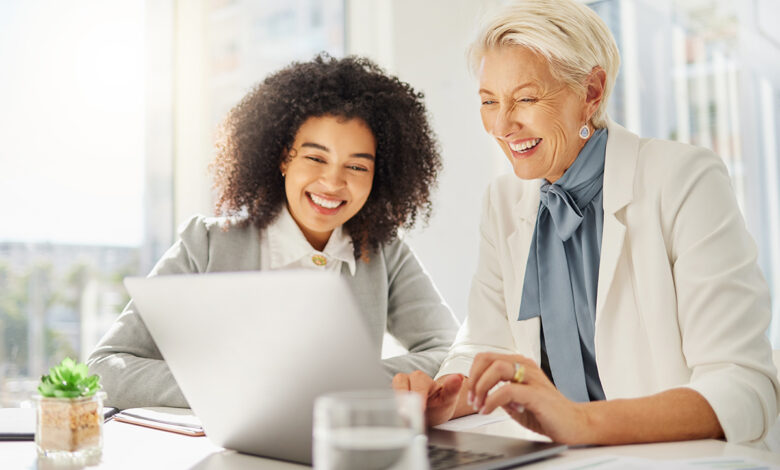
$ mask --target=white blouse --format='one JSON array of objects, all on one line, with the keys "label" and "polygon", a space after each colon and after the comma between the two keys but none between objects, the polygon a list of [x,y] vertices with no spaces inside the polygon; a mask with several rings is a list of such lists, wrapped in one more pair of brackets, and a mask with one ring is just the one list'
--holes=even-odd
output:
[{"label": "white blouse", "polygon": [[323,251],[319,251],[312,247],[307,240],[285,205],[277,217],[261,234],[260,266],[261,270],[289,269],[298,268],[340,272],[343,263],[347,263],[350,272],[354,277],[356,265],[351,237],[340,226],[334,230]]}]

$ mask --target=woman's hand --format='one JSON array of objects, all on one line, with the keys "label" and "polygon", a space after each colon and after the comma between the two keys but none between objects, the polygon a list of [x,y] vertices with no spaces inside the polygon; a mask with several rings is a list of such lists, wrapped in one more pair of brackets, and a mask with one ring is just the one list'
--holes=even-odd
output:
[{"label": "woman's hand", "polygon": [[393,390],[410,391],[418,393],[422,396],[423,407],[425,414],[425,418],[427,426],[433,426],[444,423],[453,417],[455,411],[464,377],[459,374],[452,374],[441,377],[436,381],[423,372],[418,370],[408,374],[399,373],[395,375],[392,382]]},{"label": "woman's hand", "polygon": [[[475,410],[482,414],[489,414],[500,406],[514,419],[525,427],[535,432],[549,436],[553,441],[570,444],[579,444],[588,443],[592,440],[590,424],[585,405],[571,401],[559,392],[535,362],[523,356],[488,353],[480,353],[474,359],[470,373],[471,380],[469,389],[468,400]],[[513,380],[517,371],[516,362],[523,369],[520,383]],[[503,385],[490,393],[495,385],[503,383]]]}]

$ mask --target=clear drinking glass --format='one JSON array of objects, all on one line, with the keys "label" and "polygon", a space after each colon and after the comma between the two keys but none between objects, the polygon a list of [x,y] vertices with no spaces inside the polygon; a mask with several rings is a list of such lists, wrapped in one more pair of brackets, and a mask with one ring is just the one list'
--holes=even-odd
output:
[{"label": "clear drinking glass", "polygon": [[427,470],[427,441],[424,431],[421,397],[413,392],[395,392],[391,390],[371,390],[333,393],[318,397],[314,405],[313,456],[313,467],[318,470]]}]

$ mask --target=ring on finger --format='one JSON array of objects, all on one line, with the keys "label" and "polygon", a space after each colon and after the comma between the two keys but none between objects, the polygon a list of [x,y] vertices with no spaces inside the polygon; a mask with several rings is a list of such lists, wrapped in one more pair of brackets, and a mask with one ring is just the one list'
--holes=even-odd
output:
[{"label": "ring on finger", "polygon": [[514,374],[511,381],[515,383],[522,383],[524,379],[525,373],[525,367],[519,363],[515,362],[514,365]]}]

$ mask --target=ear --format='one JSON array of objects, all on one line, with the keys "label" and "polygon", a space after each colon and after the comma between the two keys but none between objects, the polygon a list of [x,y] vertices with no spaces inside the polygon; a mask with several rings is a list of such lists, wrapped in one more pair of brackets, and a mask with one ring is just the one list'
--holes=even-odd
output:
[{"label": "ear", "polygon": [[599,66],[595,66],[586,79],[585,86],[586,91],[585,98],[585,109],[587,117],[586,122],[589,122],[591,118],[598,108],[604,96],[606,80],[606,72]]},{"label": "ear", "polygon": [[282,153],[283,154],[279,169],[283,177],[286,173],[290,162],[294,155],[293,151],[285,147]]}]

